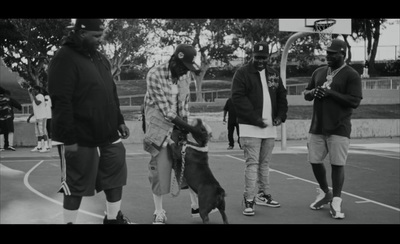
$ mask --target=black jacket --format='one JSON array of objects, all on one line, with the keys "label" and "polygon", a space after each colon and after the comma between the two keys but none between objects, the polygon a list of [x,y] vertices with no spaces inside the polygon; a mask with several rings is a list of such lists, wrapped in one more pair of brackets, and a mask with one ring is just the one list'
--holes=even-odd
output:
[{"label": "black jacket", "polygon": [[[246,124],[258,126],[262,123],[263,99],[263,92],[260,74],[254,67],[252,61],[238,69],[233,77],[232,90],[232,100],[235,106],[237,118],[239,124]],[[279,117],[283,123],[286,121],[288,108],[287,97],[287,92],[278,73],[273,69],[268,67],[265,69],[272,109],[272,119]]]},{"label": "black jacket", "polygon": [[115,84],[111,72],[111,66],[109,62],[101,53],[97,52],[90,54],[83,49],[81,44],[77,38],[72,35],[67,38],[62,46],[56,53],[49,66],[48,73],[48,88],[50,96],[52,100],[52,134],[53,140],[61,142],[67,145],[78,143],[78,145],[92,147],[106,145],[112,143],[120,138],[118,131],[118,126],[125,123],[119,107],[119,102]]}]

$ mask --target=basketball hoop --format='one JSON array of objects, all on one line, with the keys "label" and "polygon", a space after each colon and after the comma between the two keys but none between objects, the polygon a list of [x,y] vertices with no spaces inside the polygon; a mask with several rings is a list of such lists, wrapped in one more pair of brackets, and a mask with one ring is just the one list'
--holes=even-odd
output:
[{"label": "basketball hoop", "polygon": [[332,39],[332,34],[333,28],[329,28],[332,26],[337,23],[335,19],[319,19],[321,20],[316,20],[314,23],[314,31],[318,33],[319,34],[320,40],[325,46],[329,47]]}]

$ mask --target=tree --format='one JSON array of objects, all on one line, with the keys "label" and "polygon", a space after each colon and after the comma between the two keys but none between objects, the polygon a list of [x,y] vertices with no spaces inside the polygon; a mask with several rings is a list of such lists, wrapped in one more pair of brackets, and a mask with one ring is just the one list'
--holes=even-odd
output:
[{"label": "tree", "polygon": [[148,31],[146,26],[147,20],[141,19],[114,19],[106,21],[107,28],[104,34],[104,42],[103,51],[108,57],[111,63],[112,67],[112,73],[115,78],[119,80],[119,76],[121,72],[122,65],[130,60],[132,64],[133,62],[140,60],[139,63],[144,63],[145,59],[141,56],[144,54],[139,52],[140,48],[145,44],[145,39],[147,35]]},{"label": "tree", "polygon": [[379,43],[381,25],[383,25],[388,19],[378,18],[376,19],[352,19],[352,34],[351,36],[355,41],[361,38],[363,38],[366,43],[367,47],[367,58],[369,75],[371,76],[375,76],[377,72],[374,66],[375,62],[376,55]]},{"label": "tree", "polygon": [[[233,19],[233,30],[240,39],[243,39],[239,42],[241,43],[240,48],[244,50],[247,55],[246,57],[247,61],[251,58],[252,49],[255,43],[261,41],[265,41],[270,45],[269,53],[270,51],[269,60],[270,65],[274,65],[278,66],[281,60],[282,52],[289,37],[295,33],[291,32],[283,32],[279,31],[279,23],[278,19]],[[307,35],[307,36],[300,38],[294,42],[290,49],[288,59],[299,61],[299,66],[306,66],[315,59],[314,50],[317,49],[322,49],[318,42],[318,38],[316,39],[311,35]]]},{"label": "tree", "polygon": [[202,86],[202,81],[206,72],[209,68],[212,60],[218,60],[228,65],[231,59],[235,58],[234,52],[237,48],[239,44],[234,36],[228,37],[233,33],[229,26],[231,20],[227,19],[160,19],[153,22],[157,29],[162,30],[163,31],[157,34],[162,45],[167,46],[176,45],[180,43],[187,43],[195,47],[200,54],[200,66],[201,72],[193,74],[196,81],[196,101],[202,101],[203,97],[201,96]]},{"label": "tree", "polygon": [[14,71],[31,85],[41,85],[46,87],[47,77],[46,71],[47,65],[54,51],[59,47],[60,41],[66,33],[66,28],[70,23],[70,19],[0,19],[0,55],[3,59],[7,67]]}]

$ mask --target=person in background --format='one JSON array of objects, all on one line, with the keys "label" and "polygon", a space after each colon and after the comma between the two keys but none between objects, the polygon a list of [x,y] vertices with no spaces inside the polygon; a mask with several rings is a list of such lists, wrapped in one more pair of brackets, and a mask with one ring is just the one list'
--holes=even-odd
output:
[{"label": "person in background", "polygon": [[83,197],[93,196],[97,193],[104,191],[106,212],[102,224],[131,224],[130,220],[123,215],[121,208],[123,189],[127,182],[126,150],[121,139],[127,139],[130,133],[120,109],[119,100],[115,83],[111,71],[111,65],[109,61],[98,49],[100,47],[105,26],[101,19],[77,19],[68,36],[62,40],[61,45],[50,62],[48,69],[48,90],[52,104],[52,142],[57,144],[61,162],[61,186],[59,192],[63,194],[63,213],[64,223],[69,224],[76,223],[78,213]]},{"label": "person in background", "polygon": [[0,87],[0,151],[6,150],[4,148],[4,135],[9,133],[8,123],[8,119],[10,119],[12,115],[11,116],[11,111],[12,109],[10,105],[10,100],[8,96],[6,94],[6,89]]},{"label": "person in background", "polygon": [[144,103],[143,103],[140,108],[140,114],[141,112],[139,119],[139,121],[142,121],[142,128],[144,134],[146,131],[146,123],[145,116]]},{"label": "person in background", "polygon": [[223,122],[226,123],[226,116],[228,113],[228,121],[227,125],[228,133],[228,138],[229,144],[227,149],[231,151],[234,147],[234,132],[236,128],[237,137],[238,137],[237,141],[240,149],[241,147],[240,140],[239,125],[237,121],[236,112],[231,98],[228,98],[224,106],[223,111],[224,111],[223,116]]},{"label": "person in background", "polygon": [[[4,146],[2,146],[0,142],[0,149],[6,150],[17,151],[14,147],[14,108],[19,109],[17,110],[22,110],[22,106],[18,101],[11,97],[11,92],[8,90],[4,90],[5,92],[4,91],[5,96],[9,98],[9,104],[11,108],[11,117],[5,120],[6,125],[7,123],[8,133],[4,133]],[[0,136],[0,140],[1,141],[3,141],[1,137]]]},{"label": "person in background", "polygon": [[[342,201],[341,194],[345,178],[344,173],[350,143],[351,125],[351,117],[353,110],[358,107],[362,99],[362,89],[361,78],[357,71],[345,64],[345,59],[347,50],[347,46],[345,42],[339,39],[334,39],[331,44],[327,49],[327,58],[328,66],[320,67],[313,72],[311,79],[304,91],[304,98],[308,101],[313,101],[313,111],[307,144],[308,150],[308,161],[311,165],[313,173],[319,185],[316,199],[310,206],[311,209],[316,210],[320,209],[326,204],[330,204],[330,212],[333,218],[340,219],[345,218],[341,206]],[[331,167],[332,191],[329,188],[326,175],[326,170],[324,164],[324,160],[329,153]]]},{"label": "person in background", "polygon": [[43,89],[43,93],[45,102],[46,114],[46,130],[48,142],[48,145],[51,150],[52,147],[51,125],[52,117],[51,109],[52,105],[51,100],[49,93],[45,90],[47,89]]},{"label": "person in background", "polygon": [[[50,150],[48,142],[46,124],[47,120],[46,115],[46,111],[44,95],[43,96],[42,88],[36,85],[34,86],[28,90],[32,102],[33,108],[33,113],[36,120],[35,124],[37,133],[37,139],[38,143],[36,147],[31,150],[33,152],[39,151],[40,152],[47,152]],[[28,121],[29,123],[29,118]]]},{"label": "person in background", "polygon": [[281,204],[273,199],[270,192],[270,184],[269,169],[271,161],[272,153],[277,135],[277,126],[286,121],[288,111],[287,92],[283,84],[278,72],[268,66],[269,47],[265,41],[254,44],[252,60],[237,70],[233,77],[232,90],[232,99],[237,115],[240,132],[240,142],[244,150],[245,162],[245,187],[243,197],[244,209],[242,213],[247,216],[255,215],[254,204],[276,208]]},{"label": "person in background", "polygon": [[[153,224],[165,224],[167,220],[166,212],[163,207],[163,195],[170,193],[172,167],[173,163],[167,147],[167,139],[174,130],[185,131],[182,133],[190,133],[195,134],[197,138],[207,138],[207,131],[202,131],[188,124],[190,89],[190,83],[193,82],[190,71],[197,72],[194,61],[197,52],[191,45],[183,44],[179,44],[175,50],[169,61],[153,68],[148,72],[146,80],[147,84],[147,90],[144,100],[145,105],[144,109],[145,113],[145,127],[144,150],[150,153],[151,157],[149,164],[149,179],[151,186],[155,208],[154,215]],[[197,195],[189,188],[191,203],[191,212],[193,217],[199,216],[199,211]]]}]

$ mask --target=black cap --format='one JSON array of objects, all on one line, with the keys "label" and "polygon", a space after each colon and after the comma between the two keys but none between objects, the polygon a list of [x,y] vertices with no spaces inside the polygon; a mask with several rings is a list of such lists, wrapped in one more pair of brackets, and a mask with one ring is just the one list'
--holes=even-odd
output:
[{"label": "black cap", "polygon": [[255,44],[253,50],[253,55],[256,56],[262,56],[267,57],[269,54],[269,48],[267,43],[263,41],[262,41]]},{"label": "black cap", "polygon": [[193,71],[197,71],[199,70],[195,67],[197,66],[194,60],[197,54],[197,52],[193,46],[186,44],[179,44],[175,50],[174,54],[178,59],[182,61],[182,62],[189,70]]},{"label": "black cap", "polygon": [[332,52],[342,52],[346,53],[347,47],[346,43],[342,40],[338,39],[333,39],[335,40],[332,40],[331,44],[327,47],[327,51]]},{"label": "black cap", "polygon": [[76,30],[80,30],[95,31],[102,31],[105,29],[103,21],[100,19],[76,19],[75,25],[72,27]]}]

